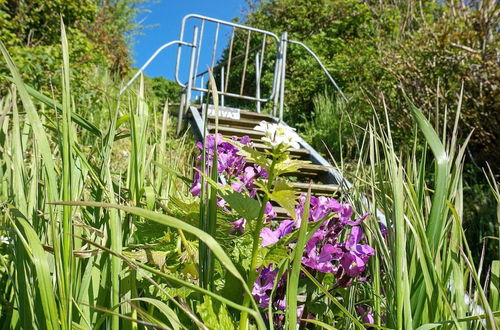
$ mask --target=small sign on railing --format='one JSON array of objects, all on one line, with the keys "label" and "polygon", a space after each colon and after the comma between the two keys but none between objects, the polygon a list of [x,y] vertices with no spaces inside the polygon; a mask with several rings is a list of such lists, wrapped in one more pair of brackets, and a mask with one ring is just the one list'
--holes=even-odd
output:
[{"label": "small sign on railing", "polygon": [[[218,117],[221,118],[226,118],[235,120],[239,120],[240,118],[240,109],[236,108],[218,106]],[[216,115],[215,109],[214,105],[209,105],[207,115],[210,117],[215,117]]]}]

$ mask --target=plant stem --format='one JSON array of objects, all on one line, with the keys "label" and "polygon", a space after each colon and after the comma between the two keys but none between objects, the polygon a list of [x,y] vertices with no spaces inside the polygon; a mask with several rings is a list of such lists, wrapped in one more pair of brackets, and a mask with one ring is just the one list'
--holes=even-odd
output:
[{"label": "plant stem", "polygon": [[[247,285],[251,291],[255,281],[257,277],[259,272],[256,268],[257,268],[257,260],[258,252],[260,241],[260,233],[263,227],[264,223],[264,214],[266,207],[267,203],[269,200],[268,192],[264,196],[253,234],[253,238],[252,253],[251,263],[249,271],[249,276],[247,281]],[[273,159],[270,169],[267,187],[267,191],[269,192],[273,186],[274,178],[274,169],[277,160]],[[248,313],[243,312],[240,319],[240,329],[246,329],[248,326]],[[245,295],[243,303],[243,307],[248,307],[250,302],[250,295]]]}]

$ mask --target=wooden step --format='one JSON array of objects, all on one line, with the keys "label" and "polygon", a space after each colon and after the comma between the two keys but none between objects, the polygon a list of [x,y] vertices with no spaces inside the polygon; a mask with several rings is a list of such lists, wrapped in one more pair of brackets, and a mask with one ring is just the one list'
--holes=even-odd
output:
[{"label": "wooden step", "polygon": [[302,164],[298,170],[294,172],[286,173],[285,176],[307,177],[315,177],[323,175],[326,175],[329,171],[330,168],[326,166],[322,166],[313,164]]},{"label": "wooden step", "polygon": [[[311,193],[315,195],[320,194],[318,195],[322,195],[333,194],[339,192],[339,186],[334,184],[311,184]],[[307,192],[309,188],[310,183],[294,182],[289,183],[298,191]]]},{"label": "wooden step", "polygon": [[261,121],[263,120],[271,122],[275,122],[276,120],[276,118],[271,115],[262,113],[258,113],[253,111],[243,110],[241,110],[240,113],[241,118],[247,119],[251,119]]},{"label": "wooden step", "polygon": [[276,219],[282,220],[285,219],[291,219],[290,215],[288,213],[285,208],[278,206],[273,206],[274,211],[278,214],[277,215]]},{"label": "wooden step", "polygon": [[[235,128],[248,129],[252,129],[260,123],[262,121],[258,120],[248,119],[242,118],[238,120],[231,119],[227,118],[219,118],[219,125],[230,126],[228,127]],[[215,126],[215,117],[210,116],[208,119],[210,124]]]},{"label": "wooden step", "polygon": [[[223,126],[219,126],[218,128],[218,132],[224,135],[241,137],[244,136],[248,136],[251,138],[255,138],[259,139],[264,136],[263,132],[256,131],[252,129],[249,129],[235,128]],[[214,125],[208,125],[208,130],[211,134],[212,133],[216,130]]]}]

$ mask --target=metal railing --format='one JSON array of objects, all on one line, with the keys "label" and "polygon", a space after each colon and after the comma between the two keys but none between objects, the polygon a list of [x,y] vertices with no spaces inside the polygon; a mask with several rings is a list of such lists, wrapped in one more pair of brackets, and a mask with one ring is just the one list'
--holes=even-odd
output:
[{"label": "metal railing", "polygon": [[[235,23],[195,14],[188,14],[182,21],[179,39],[163,45],[155,52],[120,91],[120,96],[127,89],[156,57],[160,52],[173,45],[178,45],[175,66],[175,81],[183,90],[179,112],[178,133],[181,129],[184,115],[191,104],[193,92],[203,99],[204,94],[209,92],[207,75],[211,72],[218,75],[219,81],[218,92],[220,99],[220,104],[224,105],[226,97],[252,101],[256,103],[256,111],[260,112],[262,103],[273,101],[272,114],[282,120],[284,107],[286,61],[288,44],[298,45],[303,48],[313,57],[340,95],[346,99],[344,94],[319,58],[311,49],[301,42],[289,39],[286,31],[279,37],[272,32]],[[272,73],[272,86],[266,90],[262,89],[261,81],[263,74]],[[229,33],[227,44],[220,47],[223,32]],[[193,29],[192,40],[186,40],[186,32],[191,26]],[[183,47],[190,47],[189,57],[183,58]],[[240,54],[233,54],[235,48],[245,50]],[[235,67],[235,61],[243,61],[242,65]],[[251,79],[255,85],[248,89]],[[183,65],[184,61],[188,61],[189,65]],[[199,65],[208,67],[203,70]],[[224,53],[218,54],[222,48]],[[253,79],[250,74],[254,75]]]},{"label": "metal railing", "polygon": [[[243,25],[194,14],[183,17],[179,40],[185,41],[185,32],[190,24],[196,26],[199,32],[196,39],[193,43],[197,49],[192,55],[187,77],[181,78],[182,60],[183,49],[179,44],[176,62],[175,79],[180,86],[186,89],[186,100],[182,110],[187,109],[191,100],[192,91],[200,92],[202,96],[208,92],[208,86],[204,84],[209,80],[207,76],[210,70],[214,73],[218,69],[219,83],[218,93],[221,98],[220,102],[223,106],[226,97],[252,101],[256,102],[256,111],[260,112],[261,104],[275,99],[278,87],[278,76],[281,51],[281,40],[272,32]],[[266,93],[261,90],[261,78],[265,68],[272,70],[273,82],[270,90]],[[222,60],[217,61],[217,52],[220,48],[220,36],[224,30],[229,33],[230,37],[227,43],[224,47],[225,53]],[[199,73],[202,54],[211,54],[211,58],[207,65],[207,69]],[[235,75],[233,64],[237,60],[242,60],[242,68],[240,65],[239,80]],[[240,42],[245,51],[241,54],[233,54],[234,44]],[[248,92],[245,88],[249,84],[248,79],[254,79],[255,89]],[[270,51],[274,63],[269,63],[264,67],[264,61],[270,57],[266,56]],[[214,34],[212,40],[206,40],[210,35],[210,28]],[[252,70],[255,74],[254,78],[248,75]],[[180,122],[184,113],[179,112]]]}]

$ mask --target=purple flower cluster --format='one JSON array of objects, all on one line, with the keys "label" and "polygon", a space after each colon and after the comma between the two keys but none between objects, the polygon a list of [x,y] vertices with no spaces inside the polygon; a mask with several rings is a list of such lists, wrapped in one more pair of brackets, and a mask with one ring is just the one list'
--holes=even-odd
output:
[{"label": "purple flower cluster", "polygon": [[[304,254],[302,258],[302,264],[311,270],[323,273],[331,273],[335,275],[336,287],[347,287],[356,280],[361,281],[366,280],[362,276],[370,257],[374,255],[374,250],[371,246],[362,243],[363,239],[363,231],[361,225],[368,215],[366,214],[357,219],[352,220],[353,210],[350,204],[340,202],[336,199],[322,196],[317,197],[311,195],[308,222],[322,221],[321,225],[306,244]],[[256,197],[257,191],[254,181],[259,178],[268,179],[268,173],[258,165],[248,165],[246,160],[238,154],[240,150],[232,144],[223,140],[221,135],[209,135],[206,140],[205,156],[206,164],[205,168],[209,171],[212,165],[215,147],[217,150],[217,160],[218,172],[235,192],[247,193],[252,197]],[[260,231],[261,245],[265,247],[278,243],[282,238],[298,230],[300,226],[306,200],[306,196],[302,194],[295,209],[295,220],[287,219],[275,224],[275,230],[268,225]],[[252,290],[252,294],[261,308],[267,308],[270,302],[270,294],[277,277],[278,271],[272,263],[267,267],[262,268]],[[286,275],[278,279],[277,288],[271,304],[277,309],[284,310],[285,306]],[[231,223],[231,233],[244,233],[247,219],[241,218]],[[201,174],[196,171],[191,191],[194,196],[199,196],[201,188]],[[278,216],[268,201],[265,211],[266,217],[265,221],[269,222]],[[252,146],[251,139],[246,136],[239,139],[240,144]],[[229,208],[223,199],[219,198],[218,203],[219,207]],[[198,164],[197,169],[201,168],[202,155],[197,158]],[[203,145],[197,142],[197,147],[203,152]],[[233,137],[233,141],[238,141],[237,137]],[[304,306],[300,306],[299,311],[303,310]]]},{"label": "purple flower cluster", "polygon": [[[215,147],[217,144],[217,169],[218,173],[229,177],[240,174],[245,169],[246,161],[242,156],[238,155],[239,149],[230,143],[223,140],[221,134],[216,135],[208,135],[206,139],[205,157],[206,167],[208,174],[212,164],[215,151]],[[201,189],[201,174],[197,171],[195,171],[193,183],[191,187],[191,193],[195,196],[199,196]],[[200,154],[197,158],[198,165],[195,167],[199,170],[201,170],[201,163],[203,156],[203,145],[200,141],[195,144],[200,150]],[[243,137],[239,142],[246,145],[250,143],[250,139],[247,137]],[[234,136],[233,140],[237,140]]]},{"label": "purple flower cluster", "polygon": [[[238,154],[240,150],[231,143],[224,141],[221,134],[209,135],[206,137],[205,158],[205,168],[207,173],[210,173],[216,146],[217,148],[217,172],[232,188],[235,192],[248,193],[251,197],[255,197],[257,193],[256,187],[253,181],[259,178],[267,179],[268,173],[262,167],[255,165],[248,165],[246,159]],[[193,182],[190,189],[193,196],[199,196],[201,191],[201,174],[195,170]],[[231,233],[239,232],[243,233],[246,225],[246,219],[241,218],[231,223]],[[277,215],[272,206],[271,203],[267,203],[265,211],[267,221],[274,219]],[[199,142],[195,145],[201,150],[196,160],[197,164],[196,168],[201,171],[201,164],[203,157],[203,144]],[[232,140],[237,141],[243,145],[252,146],[251,140],[248,136],[244,136],[239,139],[233,135]],[[217,206],[229,209],[224,199],[218,198]]]},{"label": "purple flower cluster", "polygon": [[[374,255],[373,247],[361,243],[363,236],[363,232],[360,224],[368,217],[368,213],[355,220],[351,220],[353,212],[352,207],[333,198],[311,196],[310,200],[309,217],[309,222],[323,221],[320,227],[306,244],[305,250],[302,260],[302,264],[312,270],[324,273],[334,273],[336,280],[336,286],[341,287],[349,286],[355,280],[362,281],[366,279],[360,276],[365,269],[370,257]],[[273,230],[267,227],[262,230],[260,235],[262,246],[269,246],[276,243],[283,237],[296,231],[300,225],[306,199],[306,195],[300,195],[299,203],[295,209],[296,220],[284,220],[280,222],[277,228]],[[253,296],[261,307],[269,305],[271,290],[276,279],[277,270],[273,270],[273,264],[263,269],[253,288]],[[282,277],[278,283],[273,305],[278,309],[284,309],[284,295],[280,297],[281,287],[285,287],[285,283]]]},{"label": "purple flower cluster", "polygon": [[[354,278],[363,272],[370,257],[374,255],[374,249],[368,245],[360,244],[363,236],[363,231],[359,225],[366,219],[368,213],[356,220],[351,220],[353,212],[349,204],[341,203],[335,199],[322,196],[318,197],[312,196],[310,200],[309,221],[314,222],[324,219],[323,223],[306,244],[305,253],[302,259],[302,263],[309,268],[325,273],[333,273],[337,275],[345,275],[350,278]],[[263,228],[260,235],[262,239],[262,246],[267,246],[276,243],[283,237],[291,233],[299,227],[306,199],[305,195],[301,195],[295,211],[297,221],[289,220],[282,220],[277,229]],[[351,228],[346,240],[341,239],[349,228]]]}]

